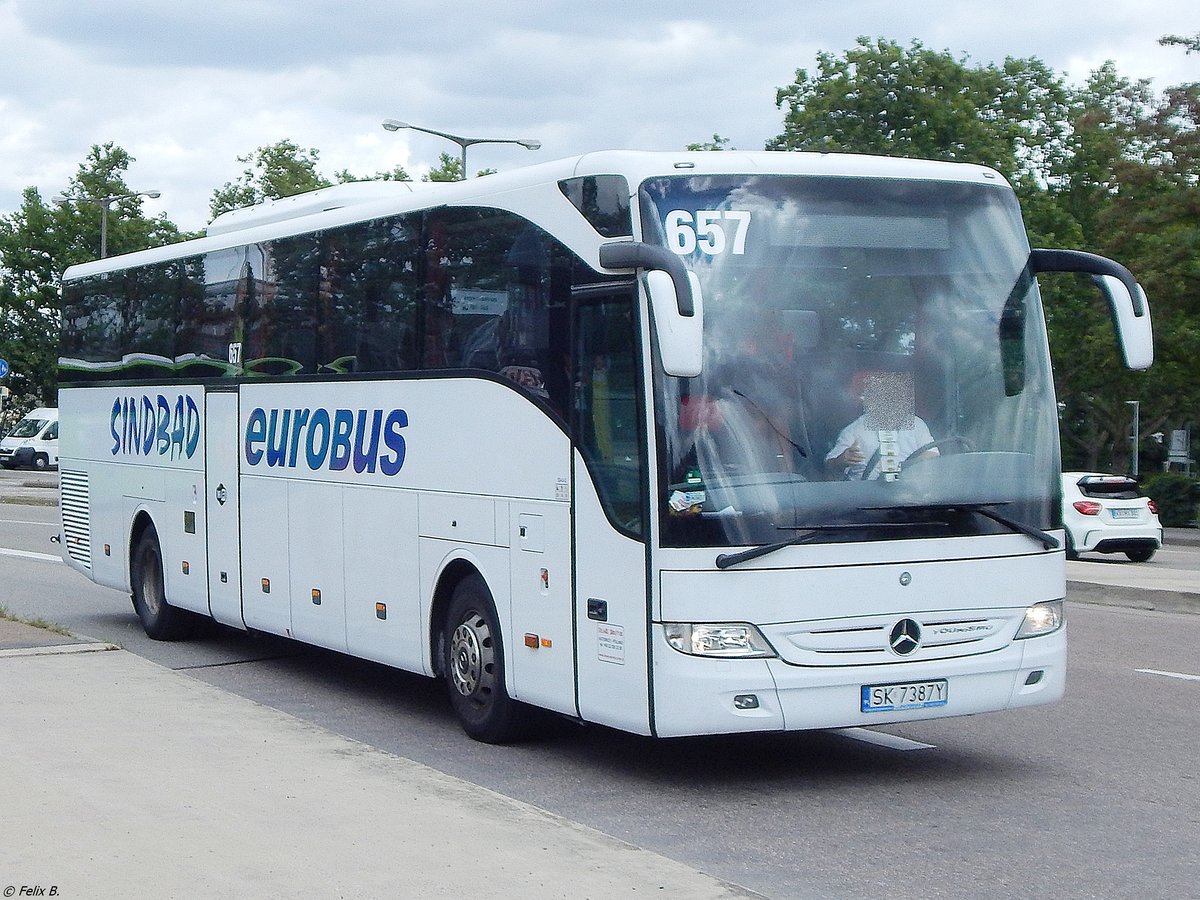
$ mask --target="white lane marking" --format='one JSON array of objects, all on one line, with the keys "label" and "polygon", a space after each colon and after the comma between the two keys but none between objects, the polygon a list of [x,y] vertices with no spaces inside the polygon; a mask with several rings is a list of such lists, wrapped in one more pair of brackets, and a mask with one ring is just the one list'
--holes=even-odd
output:
[{"label": "white lane marking", "polygon": [[0,556],[9,556],[55,562],[63,562],[62,558],[56,555],[4,548],[0,548]]},{"label": "white lane marking", "polygon": [[936,749],[935,745],[928,744],[910,740],[899,736],[875,731],[860,727],[853,727],[840,729],[830,729],[829,733],[839,735],[854,740],[896,750],[905,751]]},{"label": "white lane marking", "polygon": [[26,525],[45,526],[50,527],[52,526],[57,527],[57,522],[37,521],[0,518],[0,524],[11,524]]},{"label": "white lane marking", "polygon": [[1192,681],[1200,681],[1200,675],[1173,672],[1150,669],[1136,669],[1135,671],[1139,673],[1154,675]]}]

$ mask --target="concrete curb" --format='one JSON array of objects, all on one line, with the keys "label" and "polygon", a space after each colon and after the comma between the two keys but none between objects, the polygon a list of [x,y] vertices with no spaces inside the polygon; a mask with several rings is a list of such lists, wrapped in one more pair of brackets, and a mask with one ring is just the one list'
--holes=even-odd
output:
[{"label": "concrete curb", "polygon": [[1164,530],[1164,546],[1170,546],[1175,545],[1200,546],[1200,529],[1176,528],[1168,528]]},{"label": "concrete curb", "polygon": [[1200,594],[1194,593],[1148,589],[1068,580],[1067,587],[1067,601],[1098,605],[1193,614],[1200,614]]}]

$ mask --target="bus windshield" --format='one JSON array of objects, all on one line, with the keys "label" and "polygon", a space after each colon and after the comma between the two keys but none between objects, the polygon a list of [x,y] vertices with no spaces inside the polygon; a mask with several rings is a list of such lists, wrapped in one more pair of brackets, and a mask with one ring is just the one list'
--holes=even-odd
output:
[{"label": "bus windshield", "polygon": [[1056,409],[1040,300],[1027,264],[1029,250],[1015,197],[1004,183],[965,183],[887,178],[693,175],[650,179],[639,189],[644,237],[679,254],[700,279],[704,304],[704,366],[698,378],[675,378],[655,369],[661,535],[665,546],[730,546],[771,543],[806,534],[818,541],[971,535],[1004,532],[1004,518],[1042,530],[1058,524],[1054,479],[1058,456]]}]

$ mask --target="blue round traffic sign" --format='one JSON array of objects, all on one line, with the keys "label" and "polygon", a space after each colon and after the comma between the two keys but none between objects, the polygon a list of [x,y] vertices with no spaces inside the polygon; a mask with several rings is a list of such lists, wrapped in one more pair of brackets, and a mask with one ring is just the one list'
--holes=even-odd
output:
[{"label": "blue round traffic sign", "polygon": [[9,365],[7,361],[3,359],[0,359],[0,378],[5,377],[9,372]]}]

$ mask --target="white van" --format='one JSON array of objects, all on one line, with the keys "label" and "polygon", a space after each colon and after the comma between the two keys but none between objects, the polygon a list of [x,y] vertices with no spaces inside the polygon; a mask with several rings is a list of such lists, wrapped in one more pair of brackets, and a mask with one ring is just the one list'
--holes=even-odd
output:
[{"label": "white van", "polygon": [[59,428],[59,413],[57,408],[39,408],[32,411],[18,423],[12,431],[0,441],[0,466],[11,468],[25,466],[40,470],[58,466],[59,454],[58,432]]}]

